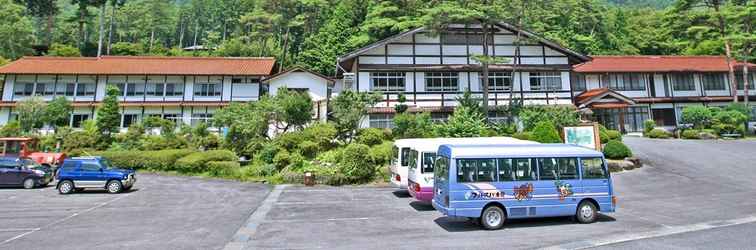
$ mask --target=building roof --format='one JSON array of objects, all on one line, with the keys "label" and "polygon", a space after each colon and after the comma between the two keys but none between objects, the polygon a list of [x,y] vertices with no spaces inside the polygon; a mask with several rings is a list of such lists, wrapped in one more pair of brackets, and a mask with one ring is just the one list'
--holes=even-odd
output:
[{"label": "building roof", "polygon": [[103,75],[261,75],[270,75],[275,65],[275,59],[268,57],[253,58],[205,57],[169,57],[147,56],[104,56],[99,58],[95,57],[23,57],[0,68],[0,74],[80,74]]},{"label": "building roof", "polygon": [[295,67],[272,75],[267,77],[262,81],[264,82],[268,82],[274,79],[281,77],[290,73],[299,72],[309,73],[310,74],[323,79],[329,82],[334,82],[334,79],[331,78],[322,74],[300,67]]},{"label": "building roof", "polygon": [[625,96],[618,92],[607,88],[596,88],[584,92],[580,94],[575,97],[575,101],[579,108],[610,108],[624,108],[630,105],[635,105],[635,101],[629,97]]},{"label": "building roof", "polygon": [[573,71],[581,73],[627,72],[728,72],[728,67],[726,57],[722,56],[593,56],[593,60],[575,66]]}]

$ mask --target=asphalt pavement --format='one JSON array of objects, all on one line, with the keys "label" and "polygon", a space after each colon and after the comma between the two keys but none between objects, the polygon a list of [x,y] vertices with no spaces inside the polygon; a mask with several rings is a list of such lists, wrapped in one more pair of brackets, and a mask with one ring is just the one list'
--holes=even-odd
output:
[{"label": "asphalt pavement", "polygon": [[129,193],[111,194],[98,190],[80,192],[69,195],[59,195],[53,186],[28,190],[13,188],[0,188],[0,249],[222,249],[249,215],[265,197],[271,188],[267,185],[190,177],[179,177],[138,174],[136,186]]},{"label": "asphalt pavement", "polygon": [[615,189],[619,197],[618,212],[601,216],[597,223],[585,225],[575,223],[569,218],[552,218],[509,221],[501,231],[486,231],[468,220],[444,218],[429,205],[414,201],[403,192],[388,188],[352,187],[316,187],[286,186],[275,198],[266,200],[272,207],[254,221],[254,232],[244,245],[245,249],[422,249],[430,247],[444,249],[541,249],[582,249],[586,248],[651,249],[688,248],[715,249],[744,249],[753,247],[753,234],[756,230],[756,174],[753,168],[756,162],[756,140],[719,141],[659,140],[627,137],[624,141],[647,163],[643,168],[613,174]]}]

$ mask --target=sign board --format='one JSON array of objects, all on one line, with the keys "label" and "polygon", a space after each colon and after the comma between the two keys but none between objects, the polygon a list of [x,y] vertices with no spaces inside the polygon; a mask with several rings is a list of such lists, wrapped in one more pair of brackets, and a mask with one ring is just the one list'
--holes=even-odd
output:
[{"label": "sign board", "polygon": [[583,125],[571,127],[564,127],[564,139],[566,144],[572,144],[601,151],[601,146],[598,129],[598,125],[594,123],[590,125]]}]

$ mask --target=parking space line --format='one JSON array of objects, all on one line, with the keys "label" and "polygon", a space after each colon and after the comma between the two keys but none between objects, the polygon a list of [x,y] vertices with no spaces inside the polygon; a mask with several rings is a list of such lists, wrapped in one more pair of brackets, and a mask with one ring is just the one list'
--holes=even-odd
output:
[{"label": "parking space line", "polygon": [[4,229],[0,229],[0,232],[10,232],[25,231],[29,231],[38,230],[38,228],[8,228]]},{"label": "parking space line", "polygon": [[586,249],[634,241],[667,236],[685,233],[707,230],[752,223],[756,222],[756,215],[737,219],[713,221],[679,226],[672,226],[658,230],[636,233],[599,240],[589,240],[581,242],[580,246],[576,246],[572,243],[570,243],[543,248],[544,249]]},{"label": "parking space line", "polygon": [[[125,194],[108,201],[101,203],[97,205],[81,211],[72,214],[68,216],[50,223],[38,228],[34,228],[28,231],[13,237],[2,242],[0,242],[0,246],[8,243],[26,236],[33,233],[41,230],[48,227],[64,222],[77,216],[94,210],[101,207],[105,206],[111,203],[127,197],[135,193],[131,192],[132,193]],[[143,190],[145,189],[140,189]]]},{"label": "parking space line", "polygon": [[224,250],[243,249],[255,233],[259,225],[264,221],[267,214],[272,208],[277,201],[284,189],[291,185],[277,185],[267,196],[260,206],[250,215],[245,224],[240,227],[234,235],[232,240],[225,245]]}]

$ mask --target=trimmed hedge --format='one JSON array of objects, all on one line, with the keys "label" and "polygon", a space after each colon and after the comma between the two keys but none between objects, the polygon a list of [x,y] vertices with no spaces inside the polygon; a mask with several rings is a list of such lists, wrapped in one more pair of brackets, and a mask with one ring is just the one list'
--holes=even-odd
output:
[{"label": "trimmed hedge", "polygon": [[654,120],[648,119],[643,122],[644,128],[644,134],[648,134],[650,132],[655,129],[656,123]]},{"label": "trimmed hedge", "polygon": [[353,143],[345,147],[340,160],[338,164],[340,172],[354,183],[363,183],[372,180],[375,173],[375,169],[374,165],[367,161],[365,161],[366,156],[368,156],[370,149],[367,145],[357,143]]},{"label": "trimmed hedge", "polygon": [[164,171],[169,170],[175,170],[175,164],[178,159],[196,152],[195,150],[185,149],[174,149],[170,150],[144,151],[99,151],[91,152],[90,155],[102,156],[111,161],[116,167],[123,168],[158,170]]},{"label": "trimmed hedge", "polygon": [[619,141],[615,140],[610,140],[605,146],[603,150],[604,155],[608,158],[611,159],[624,159],[624,158],[632,156],[632,152],[631,151],[626,145]]},{"label": "trimmed hedge", "polygon": [[681,137],[685,139],[700,139],[699,133],[700,135],[700,131],[695,129],[687,129],[689,130],[685,130],[681,133]]},{"label": "trimmed hedge", "polygon": [[209,169],[207,163],[213,161],[238,161],[238,157],[232,151],[226,150],[210,150],[208,151],[194,152],[177,160],[175,164],[176,170],[184,172],[195,172],[193,173],[205,172]]},{"label": "trimmed hedge", "polygon": [[537,124],[533,131],[533,135],[532,140],[542,143],[563,143],[555,127],[552,122],[548,121],[542,121]]},{"label": "trimmed hedge", "polygon": [[210,161],[206,163],[208,172],[211,176],[220,177],[230,177],[239,176],[241,168],[240,167],[240,163],[237,161]]},{"label": "trimmed hedge", "polygon": [[647,136],[651,138],[655,138],[666,139],[671,137],[672,135],[668,132],[662,129],[654,129],[648,133]]}]

